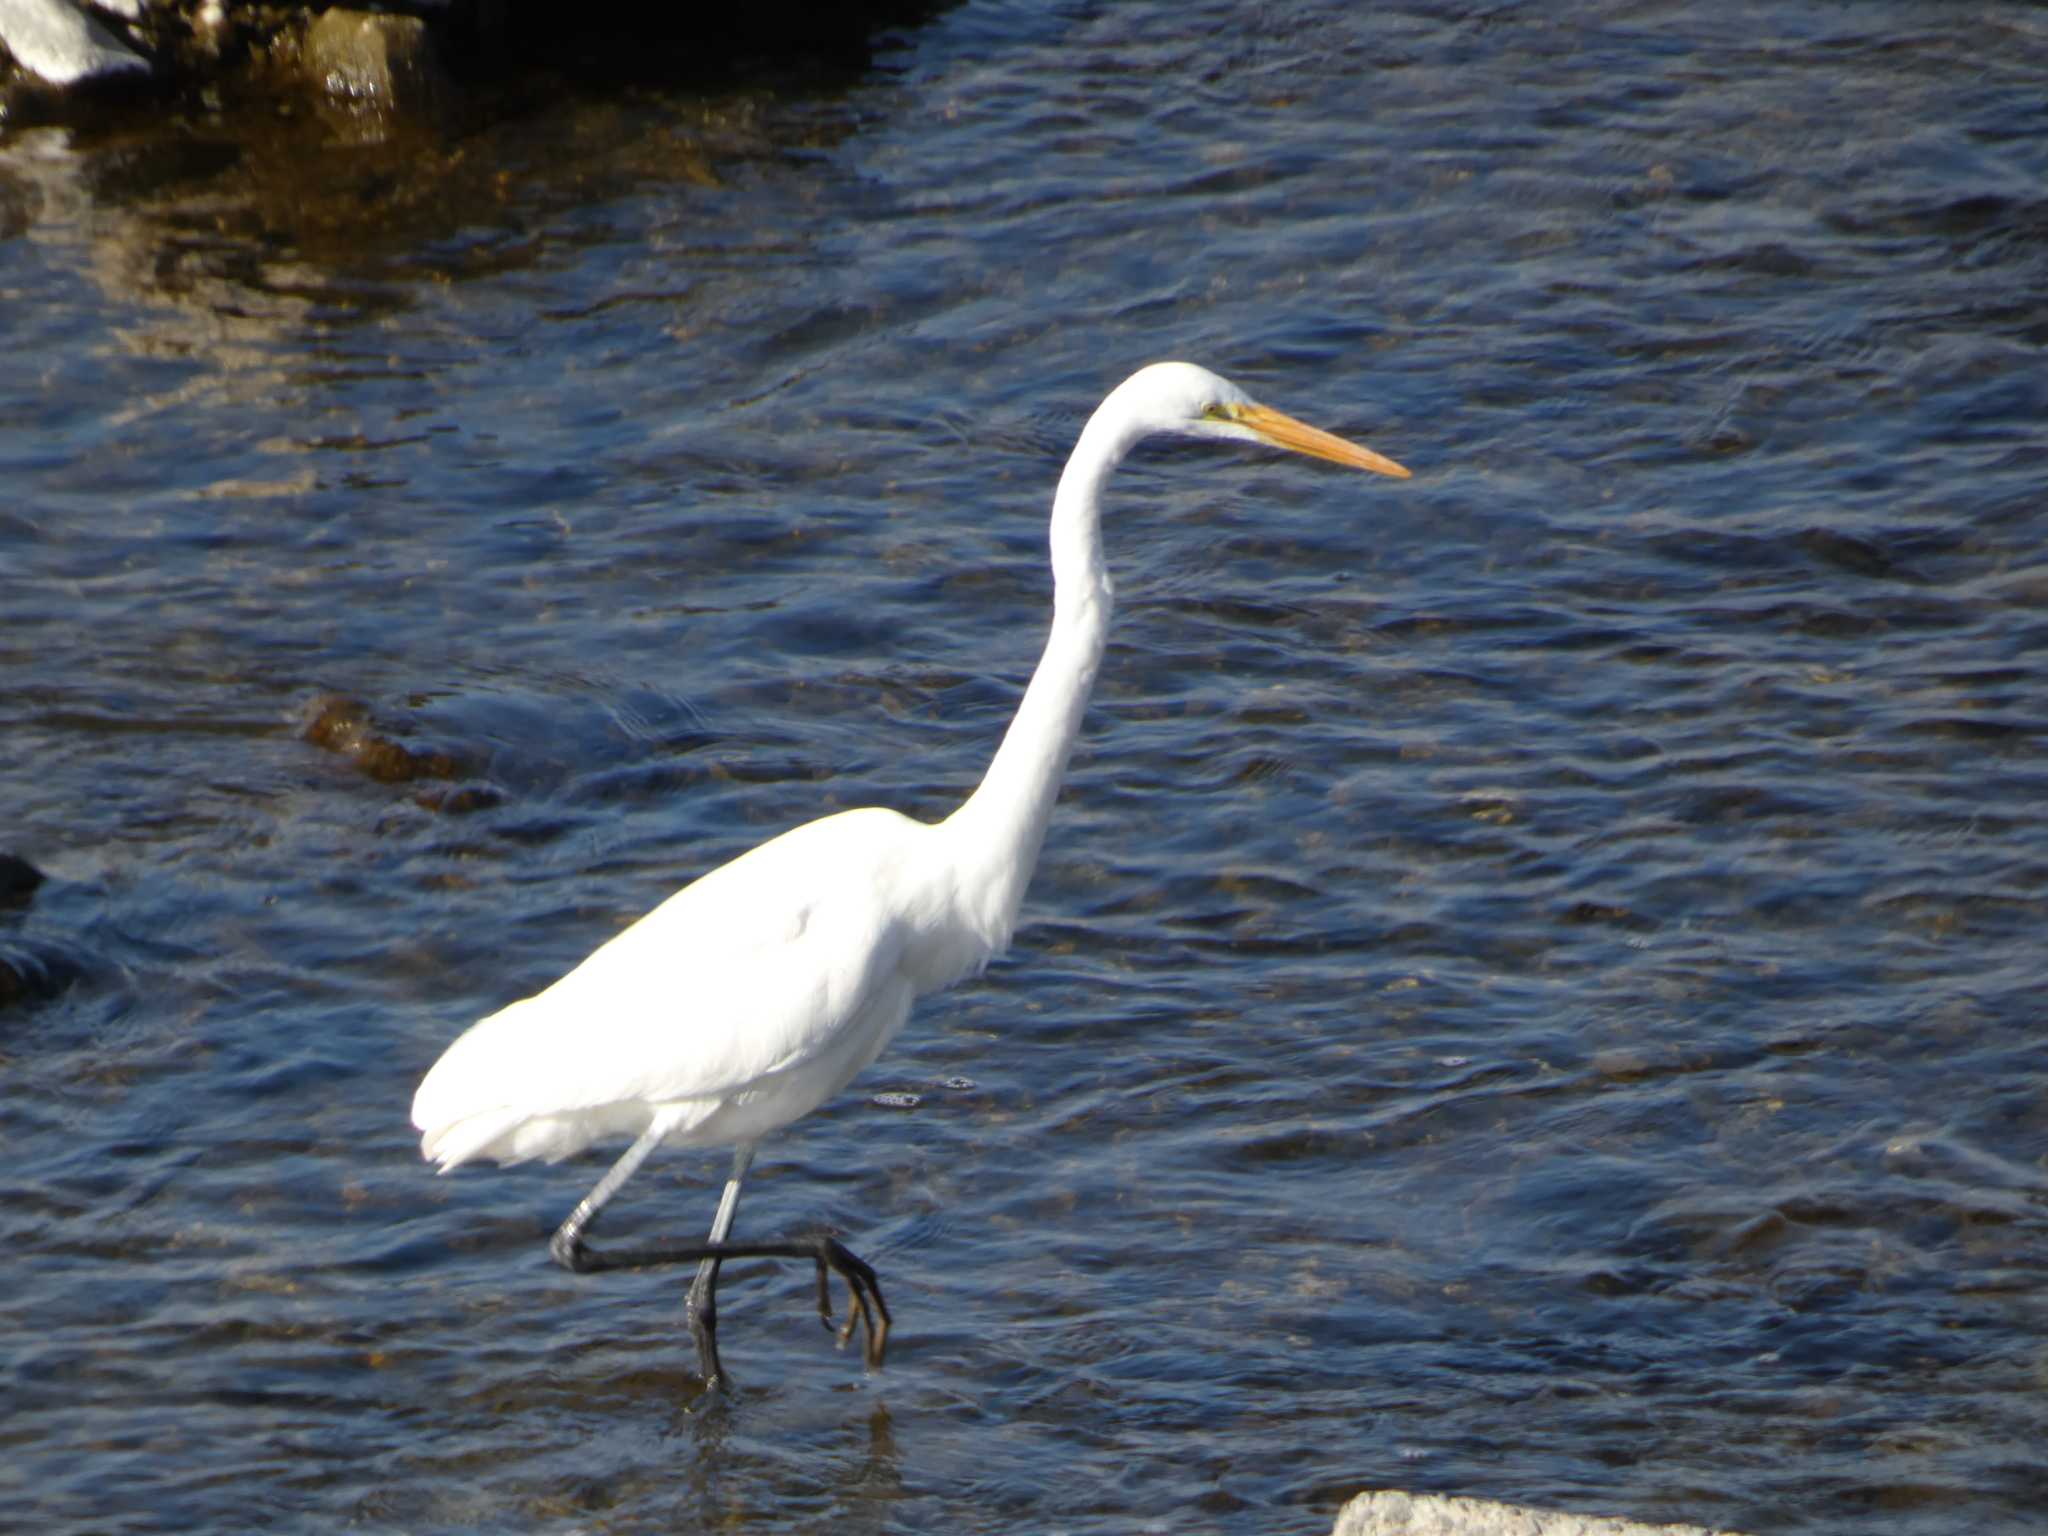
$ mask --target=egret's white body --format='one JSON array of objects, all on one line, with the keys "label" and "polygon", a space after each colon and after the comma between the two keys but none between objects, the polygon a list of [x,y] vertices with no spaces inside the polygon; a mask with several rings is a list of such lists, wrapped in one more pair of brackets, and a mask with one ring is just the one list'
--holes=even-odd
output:
[{"label": "egret's white body", "polygon": [[[632,1136],[634,1145],[557,1233],[556,1255],[568,1264],[579,1254],[582,1226],[656,1145],[735,1146],[734,1168],[691,1302],[707,1311],[718,1258],[745,1250],[726,1241],[740,1181],[757,1141],[834,1096],[882,1052],[917,999],[981,970],[1008,945],[1103,651],[1113,601],[1100,538],[1100,496],[1105,478],[1136,442],[1157,433],[1261,442],[1403,477],[1393,462],[1256,404],[1223,378],[1184,362],[1143,368],[1109,395],[1087,423],[1057,487],[1050,528],[1055,603],[1050,638],[1017,714],[980,786],[953,815],[932,825],[880,808],[849,810],[794,828],[695,880],[611,940],[551,986],[480,1021],[453,1043],[420,1084],[412,1109],[424,1153],[445,1171],[475,1158],[561,1160],[599,1141]],[[698,1332],[709,1376],[717,1373],[708,1324]],[[870,1359],[881,1343],[869,1321]]]},{"label": "egret's white body", "polygon": [[596,1141],[645,1132],[659,1114],[668,1145],[727,1145],[755,1141],[824,1102],[874,1059],[904,1021],[914,999],[977,969],[1002,943],[996,933],[965,933],[949,910],[942,829],[871,807],[842,813],[789,830],[683,888],[545,990],[484,1019],[455,1042],[421,1085],[413,1106],[425,1153],[446,1169],[483,1155],[504,1162],[568,1157]]}]

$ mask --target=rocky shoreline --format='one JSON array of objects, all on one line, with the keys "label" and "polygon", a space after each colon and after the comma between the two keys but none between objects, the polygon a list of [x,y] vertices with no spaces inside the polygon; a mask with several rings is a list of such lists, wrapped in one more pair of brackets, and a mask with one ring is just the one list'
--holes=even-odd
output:
[{"label": "rocky shoreline", "polygon": [[443,107],[472,79],[540,64],[553,69],[579,53],[628,66],[665,58],[687,68],[743,56],[863,52],[879,27],[917,21],[935,8],[919,0],[826,5],[810,0],[770,0],[736,15],[731,9],[692,5],[623,5],[598,14],[570,15],[513,0],[414,0],[346,6],[206,0],[0,0],[0,124],[193,94],[317,101],[368,116],[406,118]]},{"label": "rocky shoreline", "polygon": [[275,4],[228,4],[221,0],[97,0],[89,8],[75,0],[0,0],[0,41],[12,65],[0,79],[0,99],[10,117],[85,105],[116,104],[227,86],[238,94],[307,95],[378,112],[409,113],[443,100],[453,87],[443,58],[473,52],[500,8],[477,3],[422,4],[376,11]]}]

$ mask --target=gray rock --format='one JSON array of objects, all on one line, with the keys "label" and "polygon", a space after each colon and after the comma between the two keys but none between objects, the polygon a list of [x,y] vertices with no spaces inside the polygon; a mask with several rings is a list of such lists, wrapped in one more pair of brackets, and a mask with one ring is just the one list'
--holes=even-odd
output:
[{"label": "gray rock", "polygon": [[1331,1536],[1737,1536],[1733,1533],[1686,1525],[1649,1525],[1623,1519],[1540,1510],[1481,1499],[1380,1490],[1361,1493],[1341,1510]]},{"label": "gray rock", "polygon": [[0,0],[0,41],[22,68],[53,85],[66,86],[92,79],[149,70],[147,61],[66,0]]}]

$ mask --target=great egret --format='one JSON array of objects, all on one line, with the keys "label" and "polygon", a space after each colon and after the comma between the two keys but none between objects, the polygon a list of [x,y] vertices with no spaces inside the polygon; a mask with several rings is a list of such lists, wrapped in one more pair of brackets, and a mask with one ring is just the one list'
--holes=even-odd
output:
[{"label": "great egret", "polygon": [[[722,1375],[715,1339],[715,1284],[722,1257],[807,1257],[816,1263],[820,1313],[831,1328],[828,1269],[850,1289],[842,1346],[861,1322],[868,1365],[880,1365],[891,1320],[873,1270],[830,1237],[747,1243],[729,1241],[741,1183],[761,1139],[825,1102],[873,1061],[903,1024],[914,1000],[980,971],[1008,945],[1102,655],[1113,602],[1099,532],[1101,492],[1111,471],[1139,440],[1158,435],[1261,443],[1400,478],[1409,472],[1385,457],[1258,404],[1225,379],[1188,363],[1146,366],[1113,390],[1088,421],[1060,478],[1049,527],[1055,603],[1049,639],[1017,713],[978,789],[946,820],[928,825],[883,808],[852,809],[793,828],[695,880],[599,948],[555,984],[476,1023],[453,1043],[419,1085],[412,1110],[424,1153],[443,1173],[475,1158],[561,1160],[606,1137],[636,1138],[551,1238],[552,1257],[575,1272],[697,1261],[686,1310],[707,1385]],[[731,1171],[707,1241],[600,1254],[582,1240],[593,1219],[642,1162],[661,1144],[734,1147]]]}]

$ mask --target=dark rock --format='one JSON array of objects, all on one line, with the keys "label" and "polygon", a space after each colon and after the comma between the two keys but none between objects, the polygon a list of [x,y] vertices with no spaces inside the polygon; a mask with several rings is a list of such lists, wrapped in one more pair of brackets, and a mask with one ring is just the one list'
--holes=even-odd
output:
[{"label": "dark rock", "polygon": [[24,859],[8,853],[0,852],[0,908],[25,906],[34,892],[44,881],[42,873]]},{"label": "dark rock", "polygon": [[0,1009],[44,1001],[61,993],[79,978],[82,969],[76,960],[54,948],[24,949],[11,945],[0,956]]}]

